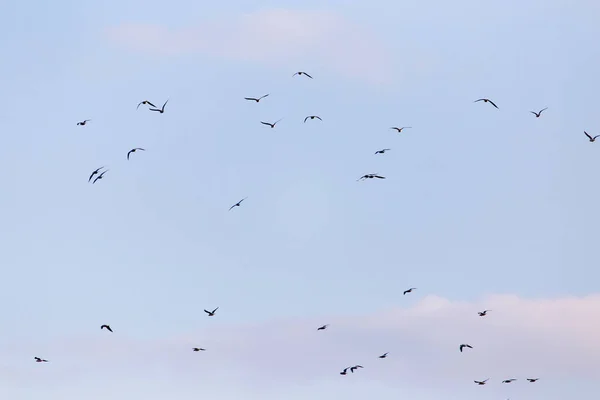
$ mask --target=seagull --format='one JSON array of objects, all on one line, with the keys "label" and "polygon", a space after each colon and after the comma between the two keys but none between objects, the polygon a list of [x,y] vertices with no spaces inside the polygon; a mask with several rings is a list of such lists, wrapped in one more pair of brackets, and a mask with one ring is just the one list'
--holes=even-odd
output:
[{"label": "seagull", "polygon": [[78,126],[85,126],[87,122],[92,121],[88,119],[85,120],[77,123]]},{"label": "seagull", "polygon": [[404,291],[403,294],[404,295],[408,294],[406,293],[411,293],[412,291],[418,289],[416,288],[409,288],[409,289]]},{"label": "seagull", "polygon": [[376,173],[374,174],[368,174],[364,175],[356,181],[358,181],[366,179],[378,178],[379,179],[386,179],[385,177],[381,176]]},{"label": "seagull", "polygon": [[93,176],[94,178],[94,175],[98,174],[100,169],[104,168],[104,166],[103,166],[99,168],[94,171],[93,171],[88,180],[88,184],[91,180]]},{"label": "seagull", "polygon": [[113,332],[110,326],[105,324],[101,326],[100,329],[102,329],[106,328],[108,331]]},{"label": "seagull", "polygon": [[164,114],[165,107],[169,100],[167,100],[160,109],[155,107],[156,108],[151,108],[148,110],[152,111],[156,111],[162,114],[163,112]]},{"label": "seagull", "polygon": [[246,197],[242,199],[241,200],[230,207],[229,211],[230,211],[235,207],[239,207],[244,200],[248,198]]},{"label": "seagull", "polygon": [[95,184],[97,180],[103,179],[103,175],[110,170],[106,170],[104,171],[97,177],[96,177],[92,183],[93,184]]},{"label": "seagull", "polygon": [[302,75],[308,76],[306,77],[313,79],[313,77],[312,76],[305,72],[299,71],[300,72],[296,72],[293,76],[297,75],[301,76]]},{"label": "seagull", "polygon": [[387,357],[388,352],[385,353],[379,356],[380,359],[383,359]]},{"label": "seagull", "polygon": [[463,352],[463,350],[465,347],[470,348],[472,349],[473,347],[471,345],[467,344],[461,344],[459,347],[460,352]]},{"label": "seagull", "polygon": [[210,316],[214,316],[216,311],[217,311],[219,307],[215,308],[213,311],[209,311],[205,309],[204,308],[204,313],[205,311],[208,315],[210,318]]},{"label": "seagull", "polygon": [[529,112],[533,114],[537,117],[535,118],[539,118],[540,117],[542,112],[546,110],[549,107],[547,107],[543,109],[538,112],[532,111]]},{"label": "seagull", "polygon": [[34,357],[35,361],[39,363],[42,362],[48,362],[48,360],[43,359],[39,357]]},{"label": "seagull", "polygon": [[342,372],[339,373],[342,375],[347,375],[347,370],[351,367],[349,367],[345,368]]},{"label": "seagull", "polygon": [[492,101],[488,99],[484,98],[480,99],[479,99],[473,102],[485,101],[483,102],[487,103],[488,103],[488,102],[494,106],[494,107],[498,109],[497,105]]},{"label": "seagull", "polygon": [[540,379],[538,378],[527,378],[527,381],[531,383],[533,383],[537,381],[538,380]]},{"label": "seagull", "polygon": [[277,123],[283,119],[281,119],[273,123],[270,123],[261,121],[261,124],[267,125],[271,127],[272,128],[274,128]]},{"label": "seagull", "polygon": [[269,94],[265,94],[267,95],[264,95],[258,98],[246,97],[243,99],[251,101],[256,101],[257,103],[262,99],[268,96],[269,96]]},{"label": "seagull", "polygon": [[474,382],[479,385],[485,385],[486,383],[489,379],[489,378],[483,381],[477,381],[475,380]]},{"label": "seagull", "polygon": [[326,324],[322,326],[321,325],[318,329],[317,327],[317,330],[325,330],[329,325],[330,324]]},{"label": "seagull", "polygon": [[383,154],[387,151],[392,150],[388,148],[380,150],[379,150],[374,153],[375,155],[378,154]]},{"label": "seagull", "polygon": [[492,310],[485,310],[481,312],[478,312],[478,315],[482,317],[487,315],[487,311],[488,312]]},{"label": "seagull", "polygon": [[304,119],[304,123],[306,123],[307,120],[310,119],[312,120],[316,118],[320,120],[321,122],[322,120],[319,116],[313,115],[310,116],[308,116]]},{"label": "seagull", "polygon": [[413,127],[391,127],[390,129],[398,130],[396,131],[399,133],[401,133],[403,129],[408,129]]},{"label": "seagull", "polygon": [[131,153],[135,153],[138,150],[145,151],[145,149],[141,148],[134,148],[130,150],[127,154],[127,159],[128,161]]},{"label": "seagull", "polygon": [[136,109],[139,109],[139,106],[143,104],[146,105],[148,105],[152,107],[156,108],[156,106],[154,104],[147,100],[145,100],[143,101],[138,104]]},{"label": "seagull", "polygon": [[360,365],[356,365],[352,367],[351,366],[350,371],[353,373],[355,369],[361,368],[365,368],[364,367]]},{"label": "seagull", "polygon": [[518,380],[514,378],[510,378],[512,379],[503,380],[502,383],[504,383],[508,384],[512,382]]},{"label": "seagull", "polygon": [[585,130],[584,133],[584,134],[588,137],[590,142],[594,142],[596,139],[596,138],[600,137],[600,135],[597,135],[593,137],[589,135]]},{"label": "seagull", "polygon": [[205,351],[205,350],[204,348],[200,348],[194,347],[193,350],[195,352],[201,351]]}]

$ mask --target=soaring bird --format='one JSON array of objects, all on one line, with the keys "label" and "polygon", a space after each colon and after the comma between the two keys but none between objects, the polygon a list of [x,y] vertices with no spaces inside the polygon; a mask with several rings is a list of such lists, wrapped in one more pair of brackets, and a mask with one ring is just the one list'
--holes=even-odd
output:
[{"label": "soaring bird", "polygon": [[318,328],[316,329],[319,330],[323,330],[328,329],[326,328],[330,325],[328,324],[324,324],[326,325],[321,326]]},{"label": "soaring bird", "polygon": [[481,381],[477,381],[475,380],[474,382],[479,385],[485,385],[486,383],[489,379],[488,377],[488,379]]},{"label": "soaring bird", "polygon": [[35,361],[39,363],[42,362],[48,362],[48,360],[43,359],[39,357],[34,357]]},{"label": "soaring bird", "polygon": [[208,315],[210,318],[210,316],[214,316],[216,311],[217,311],[219,307],[215,308],[213,311],[209,311],[205,309],[204,308],[204,313],[205,311]]},{"label": "soaring bird", "polygon": [[463,350],[466,346],[466,348],[472,348],[470,349],[474,348],[470,345],[468,344],[461,344],[459,347],[460,352],[463,352]]},{"label": "soaring bird", "polygon": [[403,295],[406,295],[407,293],[411,293],[412,291],[418,289],[416,288],[410,288],[406,290],[403,293]]},{"label": "soaring bird", "polygon": [[97,177],[96,177],[92,183],[93,184],[95,184],[97,180],[103,179],[103,175],[110,170],[106,170],[104,171]]},{"label": "soaring bird", "polygon": [[320,120],[321,122],[322,120],[319,116],[313,115],[310,116],[308,116],[304,119],[304,123],[306,123],[307,120],[310,119],[312,120],[316,118]]},{"label": "soaring bird", "polygon": [[282,120],[283,119],[278,119],[280,120],[275,121],[277,122],[271,123],[261,121],[261,124],[267,125],[271,127],[272,128],[274,128],[276,124]]},{"label": "soaring bird", "polygon": [[146,105],[148,105],[152,107],[156,108],[156,106],[154,104],[147,100],[145,100],[141,102],[137,105],[136,109],[139,109],[139,106],[143,104]]},{"label": "soaring bird", "polygon": [[100,169],[104,168],[104,166],[103,166],[99,168],[94,171],[93,171],[88,180],[88,184],[91,180],[93,176],[94,177],[97,173],[98,174]]},{"label": "soaring bird", "polygon": [[155,107],[156,108],[149,108],[150,111],[155,111],[161,113],[161,114],[164,113],[165,107],[169,100],[167,100],[160,109]]},{"label": "soaring bird", "polygon": [[529,112],[533,114],[537,117],[535,118],[539,118],[542,112],[548,109],[548,107],[547,107],[543,109],[538,112],[532,111]]},{"label": "soaring bird", "polygon": [[359,368],[364,368],[364,367],[360,365],[356,365],[350,368],[351,373],[355,372],[353,371]]},{"label": "soaring bird", "polygon": [[537,381],[538,380],[540,379],[538,378],[527,378],[527,381],[531,383],[533,383]]},{"label": "soaring bird", "polygon": [[204,348],[200,348],[194,347],[193,350],[195,352],[201,351],[205,351],[205,350]]},{"label": "soaring bird", "polygon": [[110,326],[105,324],[103,325],[101,325],[100,329],[106,329],[110,332],[113,332]]},{"label": "soaring bird", "polygon": [[347,367],[341,372],[339,373],[342,375],[347,375],[347,370],[351,367]]},{"label": "soaring bird", "polygon": [[230,211],[235,207],[239,207],[244,200],[248,198],[246,197],[242,199],[241,200],[230,207],[229,210]]},{"label": "soaring bird", "polygon": [[478,312],[478,315],[482,317],[487,315],[487,311],[488,312],[492,310],[485,310],[481,312]]},{"label": "soaring bird", "polygon": [[297,75],[301,76],[304,75],[308,77],[309,78],[313,79],[313,77],[307,73],[302,71],[300,71],[293,74],[293,76]]},{"label": "soaring bird", "polygon": [[85,120],[77,123],[78,126],[85,126],[87,122],[92,121],[88,119]]},{"label": "soaring bird", "polygon": [[510,378],[512,379],[503,380],[502,383],[508,384],[512,382],[518,380],[514,378]]},{"label": "soaring bird", "polygon": [[260,100],[270,95],[268,94],[266,94],[258,98],[248,97],[243,98],[246,100],[253,101],[254,101],[258,103]]},{"label": "soaring bird", "polygon": [[590,142],[594,142],[596,139],[596,138],[600,137],[600,135],[597,135],[593,137],[589,135],[585,130],[584,133],[584,134],[588,137]]},{"label": "soaring bird", "polygon": [[379,154],[383,154],[387,151],[392,150],[388,148],[380,150],[379,150],[374,153],[375,155]]},{"label": "soaring bird", "polygon": [[137,150],[144,151],[146,150],[142,148],[134,148],[130,150],[127,154],[127,159],[128,161],[131,153],[135,153]]},{"label": "soaring bird", "polygon": [[479,99],[473,102],[485,101],[483,102],[487,103],[488,103],[488,102],[496,108],[498,109],[497,105],[492,101],[491,100],[486,98],[481,98],[483,99]]},{"label": "soaring bird", "polygon": [[356,181],[358,181],[366,179],[378,178],[379,179],[386,179],[385,177],[381,176],[376,173],[374,174],[368,174],[364,175]]},{"label": "soaring bird", "polygon": [[389,353],[387,352],[379,356],[380,359],[386,358]]},{"label": "soaring bird", "polygon": [[413,127],[392,127],[389,129],[393,129],[395,130],[399,133],[403,132],[402,131],[402,130],[411,128]]}]

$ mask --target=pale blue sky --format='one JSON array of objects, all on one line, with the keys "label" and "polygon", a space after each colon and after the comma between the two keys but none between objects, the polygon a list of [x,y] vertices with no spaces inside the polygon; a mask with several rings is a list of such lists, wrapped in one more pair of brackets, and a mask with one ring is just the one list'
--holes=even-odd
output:
[{"label": "pale blue sky", "polygon": [[[367,316],[399,307],[417,308],[428,294],[475,307],[490,295],[505,294],[553,300],[597,294],[600,277],[594,243],[600,220],[594,207],[600,188],[596,182],[600,143],[590,144],[582,133],[600,134],[598,117],[600,6],[592,1],[412,1],[330,2],[257,1],[199,2],[187,0],[160,1],[44,2],[26,0],[5,4],[0,15],[1,87],[0,204],[1,326],[0,365],[6,398],[65,400],[104,395],[114,398],[196,398],[201,393],[217,400],[238,396],[226,372],[202,393],[190,381],[188,342],[176,342],[219,323],[219,333],[272,325],[307,326]],[[365,368],[363,381],[340,384],[338,372],[348,361],[334,359],[332,373],[306,382],[281,379],[282,389],[270,393],[268,373],[242,391],[247,399],[359,397],[370,393],[377,398],[396,398],[400,394],[426,399],[463,398],[559,399],[583,383],[557,373],[535,386],[472,388],[472,380],[488,378],[473,365],[454,379],[452,390],[425,380],[400,389]],[[163,374],[144,359],[115,367],[105,351],[95,350],[105,358],[88,371],[74,373],[86,355],[69,347],[84,349],[87,340],[99,349],[110,339],[127,349],[147,342],[184,350],[179,355],[154,355],[170,367]],[[158,105],[169,99],[165,114],[152,113],[136,104],[146,98]],[[105,164],[110,170],[101,182],[87,184],[90,172]],[[438,361],[435,351],[414,354],[425,366]],[[173,41],[152,42],[152,32],[169,29]],[[578,398],[595,399],[600,387],[592,383]],[[361,175],[376,172],[388,179],[355,182]],[[220,306],[217,318],[208,321],[201,309]],[[34,354],[53,359],[44,367],[31,362]],[[243,101],[243,97],[271,94],[259,104]],[[46,374],[60,374],[65,379],[51,386]],[[291,76],[300,69],[311,73],[315,80]],[[472,100],[489,96],[500,109]],[[115,328],[113,337],[98,329],[104,322]],[[284,118],[274,130],[258,123]],[[126,160],[127,151],[135,146],[147,149]],[[392,126],[413,126],[399,135],[388,128]],[[242,206],[228,213],[229,206],[248,195]],[[538,120],[528,111],[549,107]],[[314,113],[324,121],[301,122]],[[404,297],[401,291],[414,285],[418,290]],[[372,154],[383,147],[393,149],[382,156]],[[84,118],[93,120],[83,128],[75,124]],[[218,349],[205,358],[217,363]],[[589,308],[598,315],[600,301]]]}]

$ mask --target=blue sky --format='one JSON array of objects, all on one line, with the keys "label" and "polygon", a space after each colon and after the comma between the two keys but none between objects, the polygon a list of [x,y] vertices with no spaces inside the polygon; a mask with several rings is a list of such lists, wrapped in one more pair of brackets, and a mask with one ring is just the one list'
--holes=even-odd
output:
[{"label": "blue sky", "polygon": [[[15,399],[132,398],[196,398],[200,393],[216,399],[245,398],[365,397],[395,398],[399,395],[431,399],[559,399],[576,389],[580,399],[596,398],[600,376],[583,368],[600,363],[600,349],[596,342],[600,305],[594,241],[600,220],[593,207],[600,190],[595,183],[599,144],[590,144],[582,133],[600,134],[597,118],[599,5],[591,1],[403,1],[346,2],[236,1],[217,3],[108,0],[102,3],[57,1],[47,5],[29,1],[12,2],[0,16],[1,85],[0,216],[2,323],[0,396]],[[487,343],[475,362],[456,361],[456,354],[437,351],[446,333],[461,342],[463,329],[475,341]],[[338,369],[390,350],[389,367],[366,368],[341,383]],[[505,379],[512,374],[546,374],[535,386],[522,383],[473,387],[473,379]],[[170,99],[163,115],[134,107],[145,98],[158,105]],[[110,169],[101,182],[87,184],[89,173],[103,164]],[[187,351],[203,337],[211,351],[200,355]],[[474,311],[493,307],[484,329]],[[388,179],[355,182],[360,175],[377,172]],[[322,341],[313,330],[324,322],[333,324]],[[550,359],[543,346],[562,345],[571,343]],[[208,321],[201,309],[220,306],[217,317]],[[410,330],[397,316],[417,321],[420,330]],[[47,366],[31,362],[35,354],[52,360]],[[500,110],[472,100],[490,97]],[[242,98],[271,94],[257,105]],[[133,147],[145,147],[127,162],[126,153]],[[308,71],[315,79],[291,76],[298,70]],[[99,332],[102,323],[110,323],[116,333]],[[274,130],[259,124],[283,118]],[[242,206],[228,213],[229,206],[248,195]],[[397,135],[389,126],[413,126]],[[548,107],[539,120],[528,112]],[[383,147],[393,149],[382,156],[372,154]],[[284,368],[277,357],[290,352]],[[315,113],[324,121],[302,121]],[[407,287],[419,288],[409,296],[401,295]],[[446,316],[428,313],[429,304]],[[93,120],[84,127],[75,125],[84,118]],[[210,385],[197,381],[210,375]]]}]

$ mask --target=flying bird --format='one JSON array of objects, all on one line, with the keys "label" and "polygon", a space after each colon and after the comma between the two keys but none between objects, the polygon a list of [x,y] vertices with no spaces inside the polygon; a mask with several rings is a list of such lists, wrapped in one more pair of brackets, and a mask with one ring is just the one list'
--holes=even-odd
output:
[{"label": "flying bird", "polygon": [[483,102],[487,103],[488,103],[488,102],[496,108],[498,109],[498,107],[494,102],[489,99],[485,98],[481,98],[483,99],[479,99],[473,102],[485,101]]},{"label": "flying bird", "polygon": [[518,380],[514,378],[510,378],[512,379],[503,380],[502,383],[508,384],[512,382]]},{"label": "flying bird", "polygon": [[395,130],[399,133],[403,132],[402,131],[402,130],[411,128],[413,127],[392,127],[389,129],[393,129]]},{"label": "flying bird", "polygon": [[88,180],[88,184],[91,180],[93,176],[94,177],[97,173],[98,174],[100,169],[104,168],[104,166],[103,166],[99,168],[94,171],[93,171]]},{"label": "flying bird", "polygon": [[243,98],[246,100],[253,101],[254,101],[258,103],[260,100],[268,96],[269,96],[269,94],[265,94],[267,95],[264,95],[258,98],[248,97]]},{"label": "flying bird", "polygon": [[319,330],[323,330],[328,329],[326,328],[330,325],[328,324],[324,324],[326,325],[321,326],[318,328],[316,329]]},{"label": "flying bird", "polygon": [[409,288],[409,289],[404,291],[403,294],[404,295],[408,294],[406,293],[411,293],[412,291],[418,289],[416,288]]},{"label": "flying bird", "polygon": [[547,110],[548,107],[547,107],[543,109],[538,112],[532,111],[529,112],[533,114],[537,117],[535,118],[539,118],[543,111]]},{"label": "flying bird", "polygon": [[92,121],[88,119],[85,120],[77,123],[78,126],[85,126],[87,122]]},{"label": "flying bird", "polygon": [[270,123],[261,121],[261,124],[267,125],[271,127],[272,128],[274,128],[276,124],[282,120],[282,119],[279,120],[273,123]]},{"label": "flying bird", "polygon": [[364,368],[364,367],[360,365],[356,365],[350,368],[351,373],[355,372],[353,371],[359,368]]},{"label": "flying bird", "polygon": [[208,315],[210,318],[210,316],[214,316],[216,311],[217,311],[219,307],[215,308],[213,311],[209,311],[205,309],[204,308],[204,313],[205,311]]},{"label": "flying bird", "polygon": [[478,312],[478,315],[482,317],[487,315],[487,311],[488,312],[492,310],[485,310],[481,312]]},{"label": "flying bird", "polygon": [[386,179],[385,177],[381,176],[376,173],[374,174],[368,174],[364,175],[356,181],[358,181],[366,179],[378,178],[379,179]]},{"label": "flying bird", "polygon": [[103,325],[101,325],[100,329],[106,329],[110,332],[113,332],[110,326],[105,324]]},{"label": "flying bird", "polygon": [[134,148],[130,150],[127,154],[127,159],[128,161],[131,153],[135,153],[137,150],[144,151],[146,150],[142,148]]},{"label": "flying bird", "polygon": [[241,200],[230,207],[229,210],[230,211],[235,207],[239,207],[244,200],[248,198],[246,197],[242,199]]},{"label": "flying bird", "polygon": [[164,113],[165,107],[169,100],[167,100],[160,109],[155,107],[156,108],[149,108],[150,111],[155,111],[161,113],[161,114]]},{"label": "flying bird", "polygon": [[375,155],[378,154],[383,154],[387,151],[392,150],[388,148],[380,150],[379,150],[374,153]]},{"label": "flying bird", "polygon": [[46,360],[38,357],[34,357],[35,361],[39,363],[40,362],[49,362]]},{"label": "flying bird", "polygon": [[194,347],[193,350],[195,352],[201,351],[205,351],[205,350],[204,348],[200,348]]},{"label": "flying bird", "polygon": [[143,104],[146,105],[148,105],[155,108],[157,107],[152,103],[147,100],[145,100],[141,102],[137,105],[136,109],[139,109],[139,106]]},{"label": "flying bird", "polygon": [[312,120],[316,118],[320,120],[321,122],[322,120],[319,116],[313,115],[310,116],[308,116],[304,119],[304,123],[306,123],[307,120],[310,119]]},{"label": "flying bird", "polygon": [[474,382],[479,385],[485,385],[486,383],[489,379],[489,378],[483,381],[477,381],[475,380]]},{"label": "flying bird", "polygon": [[96,177],[92,183],[93,184],[95,184],[97,180],[103,179],[103,175],[110,170],[106,170],[104,171],[97,177]]},{"label": "flying bird", "polygon": [[347,370],[351,367],[347,367],[341,372],[339,373],[342,375],[347,375]]},{"label": "flying bird", "polygon": [[590,142],[594,142],[596,139],[596,138],[600,137],[600,135],[597,135],[593,137],[589,135],[585,130],[584,133],[584,134],[588,137]]},{"label": "flying bird", "polygon": [[309,78],[313,79],[313,77],[307,73],[302,71],[300,71],[293,74],[293,76],[297,75],[301,76],[304,75],[308,77]]},{"label": "flying bird", "polygon": [[460,352],[463,352],[463,350],[466,346],[466,348],[472,348],[470,349],[474,348],[470,345],[468,344],[461,344],[459,347]]},{"label": "flying bird", "polygon": [[387,352],[379,356],[380,359],[386,358],[389,353]]},{"label": "flying bird", "polygon": [[527,381],[531,383],[533,383],[537,381],[538,380],[540,379],[538,378],[527,378]]}]

